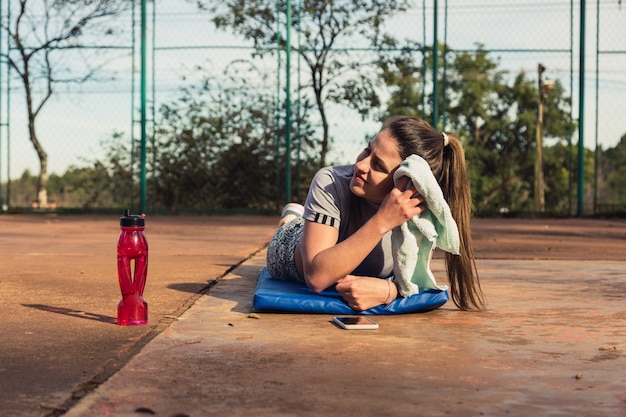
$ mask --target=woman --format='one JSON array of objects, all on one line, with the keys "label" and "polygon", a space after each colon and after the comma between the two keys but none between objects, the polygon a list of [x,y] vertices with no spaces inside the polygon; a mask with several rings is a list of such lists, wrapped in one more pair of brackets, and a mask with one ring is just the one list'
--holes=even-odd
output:
[{"label": "woman", "polygon": [[320,292],[333,284],[352,309],[363,310],[389,303],[399,296],[397,288],[388,278],[392,276],[391,230],[424,211],[423,200],[412,186],[405,190],[409,178],[403,177],[394,185],[393,174],[407,156],[415,154],[426,160],[439,184],[458,226],[461,245],[459,255],[445,254],[452,301],[461,309],[483,309],[484,301],[474,262],[470,231],[471,201],[463,150],[459,140],[447,134],[438,132],[423,120],[396,115],[385,121],[377,135],[357,158],[355,165],[322,168],[314,177],[304,207],[291,203],[285,207],[278,229],[268,248],[267,267],[273,277],[287,280],[304,281],[311,290]]}]

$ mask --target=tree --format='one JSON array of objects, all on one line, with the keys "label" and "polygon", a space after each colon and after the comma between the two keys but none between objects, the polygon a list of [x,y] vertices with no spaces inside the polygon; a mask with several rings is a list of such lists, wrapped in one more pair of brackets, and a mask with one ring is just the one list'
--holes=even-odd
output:
[{"label": "tree", "polygon": [[107,208],[120,207],[115,202],[115,197],[120,194],[111,186],[113,182],[109,176],[106,167],[100,162],[96,162],[89,166],[79,167],[73,166],[68,168],[62,177],[60,177],[54,174],[50,175],[48,189],[50,197],[50,206],[54,201],[54,206],[64,208],[80,208],[84,210],[88,210],[98,208]]},{"label": "tree", "polygon": [[417,62],[418,52],[425,52],[419,44],[411,41],[406,41],[404,46],[399,47],[397,39],[385,37],[378,64],[381,70],[383,79],[390,91],[390,97],[381,119],[398,114],[426,119],[424,105],[425,92],[423,88],[423,66]]},{"label": "tree", "polygon": [[19,0],[16,7],[11,10],[12,21],[7,25],[2,19],[2,29],[8,33],[10,44],[6,59],[11,69],[16,72],[25,93],[29,138],[39,158],[40,170],[37,182],[37,203],[40,208],[48,208],[47,186],[48,180],[48,157],[38,135],[36,124],[37,119],[45,105],[53,94],[55,85],[61,83],[84,82],[93,76],[95,69],[92,63],[86,62],[81,74],[76,73],[80,63],[74,62],[74,58],[84,56],[80,54],[67,55],[69,50],[82,51],[85,45],[82,41],[90,36],[101,41],[103,36],[112,35],[112,30],[96,24],[119,14],[130,7],[129,2],[122,0],[103,0],[91,1],[69,0]]},{"label": "tree", "polygon": [[551,146],[546,146],[544,154],[545,191],[545,205],[554,213],[570,214],[572,200],[574,190],[570,189],[570,180],[572,176],[571,168],[567,162],[571,159],[570,150],[565,143],[559,142]]},{"label": "tree", "polygon": [[[445,128],[458,136],[464,143],[473,196],[478,210],[487,213],[505,210],[529,211],[533,209],[535,138],[534,132],[537,121],[537,90],[536,81],[528,78],[523,72],[511,77],[499,67],[497,62],[479,44],[475,52],[446,53],[447,79],[439,85],[445,85],[446,108],[441,110],[447,114]],[[404,88],[392,88],[392,99],[388,104],[388,113],[415,111],[419,105],[418,99],[425,92],[419,91],[419,87],[405,88],[422,80],[416,75],[420,68],[415,55],[403,54],[394,61],[387,60],[384,69],[387,81]],[[545,135],[561,145],[568,137],[570,121],[569,112],[570,101],[564,94],[563,86],[557,80],[554,90],[547,94],[544,104]],[[566,158],[566,154],[562,152],[553,152],[544,167],[545,176],[552,195],[567,196],[567,190],[560,189],[568,182],[563,180],[563,167],[567,167],[566,160],[556,161],[556,157]],[[551,196],[549,200],[556,207],[562,207]],[[438,67],[443,67],[443,53],[442,59]]]},{"label": "tree", "polygon": [[30,207],[33,202],[36,201],[36,188],[37,178],[31,174],[30,170],[26,169],[24,171],[19,179],[13,181],[13,185],[16,191],[12,195],[11,197],[18,207]]},{"label": "tree", "polygon": [[[157,130],[157,162],[156,166],[157,188],[160,203],[170,211],[188,210],[209,211],[220,209],[250,209],[260,211],[275,211],[277,201],[284,201],[284,197],[278,199],[276,181],[285,174],[275,168],[284,165],[282,150],[277,149],[274,137],[276,131],[284,132],[285,125],[277,126],[273,113],[276,98],[273,92],[262,88],[267,75],[261,72],[250,62],[238,61],[230,64],[221,78],[205,78],[199,83],[183,88],[181,98],[161,106]],[[308,170],[313,154],[313,143],[305,140],[300,147],[304,168]],[[300,126],[304,139],[313,135],[305,111],[300,121],[295,120]]]},{"label": "tree", "polygon": [[622,206],[622,212],[626,203],[626,196],[624,192],[626,185],[626,134],[623,134],[616,146],[605,151],[599,150],[599,165],[598,174],[599,188],[604,189],[603,199],[608,204]]},{"label": "tree", "polygon": [[[382,38],[381,32],[384,21],[393,14],[407,9],[407,0],[304,0],[293,5],[293,27],[301,28],[302,44],[298,52],[308,68],[310,78],[309,82],[322,127],[322,135],[319,166],[326,166],[326,156],[330,146],[330,138],[327,103],[337,103],[356,110],[364,117],[381,104],[377,91],[376,59],[347,50],[356,47],[377,49]],[[199,7],[212,13],[215,26],[222,29],[230,28],[236,33],[253,42],[258,56],[275,53],[277,39],[281,50],[285,49],[287,35],[284,24],[277,28],[277,18],[286,23],[287,1],[261,0],[252,1],[230,0],[196,0]]]}]

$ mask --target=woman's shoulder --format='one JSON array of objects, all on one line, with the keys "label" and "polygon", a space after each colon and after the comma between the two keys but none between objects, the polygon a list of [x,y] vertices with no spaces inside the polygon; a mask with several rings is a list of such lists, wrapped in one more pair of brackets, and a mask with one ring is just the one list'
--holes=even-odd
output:
[{"label": "woman's shoulder", "polygon": [[348,213],[350,201],[350,182],[354,169],[354,165],[343,165],[341,166],[330,166],[322,168],[317,172],[309,189],[307,199],[305,205],[305,219],[313,221],[314,216],[322,215],[335,220],[333,227],[340,229],[342,213]]},{"label": "woman's shoulder", "polygon": [[340,203],[338,202],[344,200],[344,196],[349,194],[350,187],[350,183],[353,173],[354,165],[345,165],[341,166],[330,166],[322,168],[315,175],[309,189],[309,194],[313,197],[320,200],[330,200],[335,201],[335,205]]},{"label": "woman's shoulder", "polygon": [[320,169],[315,176],[317,180],[325,183],[334,182],[338,180],[347,179],[351,179],[353,175],[354,165],[341,165],[337,166],[328,166]]}]

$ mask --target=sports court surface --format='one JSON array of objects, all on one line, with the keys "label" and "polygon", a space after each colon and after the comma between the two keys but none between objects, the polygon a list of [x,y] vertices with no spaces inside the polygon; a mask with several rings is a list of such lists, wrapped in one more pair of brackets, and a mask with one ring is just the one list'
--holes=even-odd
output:
[{"label": "sports court surface", "polygon": [[[371,331],[345,331],[330,324],[331,315],[250,313],[256,278],[264,263],[264,249],[278,218],[268,217],[148,217],[146,233],[150,247],[148,279],[144,295],[150,306],[150,322],[146,326],[122,327],[115,324],[115,307],[120,298],[116,275],[115,246],[119,232],[117,216],[6,216],[0,216],[1,302],[0,402],[5,416],[135,416],[139,415],[180,416],[247,416],[410,415],[433,416],[593,416],[626,415],[626,220],[602,219],[475,219],[473,230],[481,280],[489,302],[488,310],[480,313],[458,312],[451,303],[429,313],[375,317],[381,328]],[[432,267],[439,281],[443,276],[443,262],[437,256]]]}]

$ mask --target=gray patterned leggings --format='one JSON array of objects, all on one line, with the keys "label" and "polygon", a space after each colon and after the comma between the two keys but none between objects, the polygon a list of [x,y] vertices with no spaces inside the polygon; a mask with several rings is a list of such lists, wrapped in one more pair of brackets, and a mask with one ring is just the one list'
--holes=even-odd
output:
[{"label": "gray patterned leggings", "polygon": [[304,224],[304,219],[299,216],[278,228],[268,247],[267,252],[266,262],[268,270],[273,278],[289,281],[304,282],[304,278],[299,273],[296,268],[295,261],[295,251],[298,243],[303,234]]}]

